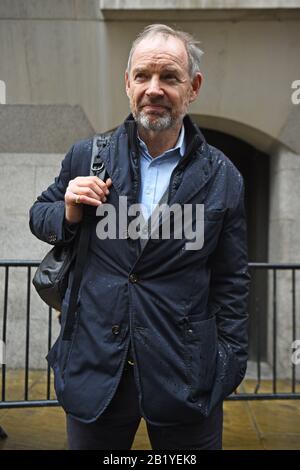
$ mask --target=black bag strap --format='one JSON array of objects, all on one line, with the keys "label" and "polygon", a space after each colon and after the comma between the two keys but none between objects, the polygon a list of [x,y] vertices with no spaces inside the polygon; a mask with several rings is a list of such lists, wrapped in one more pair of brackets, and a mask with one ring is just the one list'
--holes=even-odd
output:
[{"label": "black bag strap", "polygon": [[[87,257],[91,232],[90,228],[95,216],[94,212],[95,208],[91,206],[84,205],[83,216],[80,229],[79,240],[76,249],[76,256],[73,281],[70,295],[70,299],[66,315],[66,319],[62,339],[67,341],[71,340],[72,334],[74,327],[78,305],[78,296],[83,272]],[[96,135],[93,140],[90,171],[90,175],[98,176],[100,179],[104,180],[106,172],[104,163],[101,158],[101,151],[108,145],[110,138],[110,134],[105,134],[103,135]]]},{"label": "black bag strap", "polygon": [[100,179],[104,180],[105,176],[105,166],[102,160],[101,155],[102,150],[109,144],[111,137],[111,133],[106,133],[108,134],[96,135],[93,140],[92,153],[90,172],[90,175],[94,175],[99,177]]}]

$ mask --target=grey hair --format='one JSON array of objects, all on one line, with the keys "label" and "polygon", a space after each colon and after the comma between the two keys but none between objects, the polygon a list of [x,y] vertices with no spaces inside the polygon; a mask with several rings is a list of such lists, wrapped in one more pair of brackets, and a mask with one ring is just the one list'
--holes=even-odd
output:
[{"label": "grey hair", "polygon": [[137,37],[133,43],[130,51],[128,61],[127,68],[127,72],[130,72],[132,59],[133,54],[138,44],[143,40],[148,37],[156,35],[162,35],[166,38],[170,36],[174,37],[182,41],[186,49],[188,57],[189,73],[192,80],[198,72],[200,72],[201,59],[203,52],[200,48],[200,42],[197,40],[190,34],[186,32],[174,29],[166,25],[162,24],[151,24],[144,28],[144,29]]}]

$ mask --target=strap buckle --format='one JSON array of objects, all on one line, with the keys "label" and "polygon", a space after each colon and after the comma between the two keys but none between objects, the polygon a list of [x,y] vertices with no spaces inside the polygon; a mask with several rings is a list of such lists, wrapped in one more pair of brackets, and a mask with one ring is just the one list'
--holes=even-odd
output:
[{"label": "strap buckle", "polygon": [[95,159],[92,164],[91,169],[91,170],[97,174],[98,174],[104,170],[105,166],[104,162],[101,160],[97,161],[96,158]]}]

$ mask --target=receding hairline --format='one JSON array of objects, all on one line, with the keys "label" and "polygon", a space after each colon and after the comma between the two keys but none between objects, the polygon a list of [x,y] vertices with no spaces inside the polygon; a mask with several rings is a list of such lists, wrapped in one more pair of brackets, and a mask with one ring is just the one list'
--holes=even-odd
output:
[{"label": "receding hairline", "polygon": [[191,78],[195,77],[196,73],[200,72],[200,67],[201,59],[203,52],[200,48],[200,43],[194,36],[187,32],[180,30],[176,30],[164,24],[152,24],[147,26],[141,31],[133,42],[130,50],[126,71],[130,73],[132,57],[136,49],[140,43],[146,39],[150,38],[154,36],[163,36],[166,40],[170,37],[173,37],[181,42],[183,45],[187,55],[188,65],[188,70]]},{"label": "receding hairline", "polygon": [[[149,35],[141,39],[136,45],[132,51],[132,53],[130,59],[130,65],[132,68],[132,60],[134,56],[134,55],[142,44],[148,41],[153,37],[159,37],[159,36],[165,40],[166,43],[169,39],[174,39],[182,44],[185,55],[185,62],[188,69],[189,67],[189,59],[188,52],[185,45],[184,41],[179,38],[176,37],[171,35],[167,35],[162,33],[153,33],[151,36],[149,33]],[[164,52],[157,50],[157,55]],[[151,50],[151,43],[149,46],[149,50]],[[127,67],[127,71],[129,71],[128,69]]]}]

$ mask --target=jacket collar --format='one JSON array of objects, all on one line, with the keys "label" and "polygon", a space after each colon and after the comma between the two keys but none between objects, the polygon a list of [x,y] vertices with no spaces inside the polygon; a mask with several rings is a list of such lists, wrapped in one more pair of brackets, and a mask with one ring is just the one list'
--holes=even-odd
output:
[{"label": "jacket collar", "polygon": [[[113,134],[110,143],[102,152],[101,156],[106,166],[107,171],[112,180],[118,195],[126,195],[131,203],[136,202],[139,183],[139,155],[137,135],[137,125],[131,113],[124,122]],[[169,189],[169,204],[176,203],[185,203],[204,187],[211,175],[211,162],[209,149],[205,139],[201,131],[192,121],[187,114],[184,118],[184,123],[186,135],[186,150],[184,155],[175,169],[174,177]]]},{"label": "jacket collar", "polygon": [[[186,115],[183,121],[185,129],[186,135],[186,154],[190,144],[193,143],[193,147],[197,147],[201,145],[205,140],[204,136],[200,130],[192,121],[188,114]],[[129,138],[130,149],[136,152],[138,151],[137,130],[137,126],[132,114],[130,114],[126,119],[124,123],[125,128]]]}]

